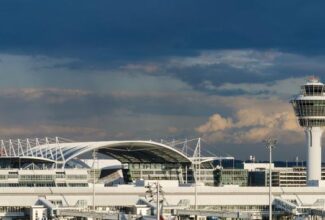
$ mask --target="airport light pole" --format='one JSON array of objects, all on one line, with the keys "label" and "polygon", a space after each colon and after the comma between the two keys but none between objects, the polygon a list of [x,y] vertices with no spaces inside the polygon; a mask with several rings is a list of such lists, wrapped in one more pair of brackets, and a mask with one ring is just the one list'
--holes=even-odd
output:
[{"label": "airport light pole", "polygon": [[157,196],[156,194],[157,198],[157,202],[156,200],[157,206],[157,213],[156,220],[160,220],[160,212],[159,207],[160,209],[159,204],[160,206],[160,200],[159,195],[160,197],[159,193],[160,187],[158,180],[156,183],[157,191]]},{"label": "airport light pole", "polygon": [[95,166],[96,154],[96,150],[93,150],[93,155],[92,153],[93,159],[93,163],[92,167],[93,173],[93,189],[92,204],[92,209],[95,213],[96,208],[95,210],[95,189],[96,179]]},{"label": "airport light pole", "polygon": [[149,202],[155,202],[156,204],[156,220],[160,220],[161,213],[162,215],[163,213],[163,209],[162,207],[160,211],[160,203],[164,201],[164,193],[162,189],[162,185],[161,187],[158,180],[154,183],[150,183],[144,187],[149,189],[146,192],[146,198],[149,199]]},{"label": "airport light pole", "polygon": [[264,142],[269,150],[269,220],[272,220],[272,149],[275,148],[276,144],[277,144],[277,140],[272,138],[268,138],[264,140]]}]

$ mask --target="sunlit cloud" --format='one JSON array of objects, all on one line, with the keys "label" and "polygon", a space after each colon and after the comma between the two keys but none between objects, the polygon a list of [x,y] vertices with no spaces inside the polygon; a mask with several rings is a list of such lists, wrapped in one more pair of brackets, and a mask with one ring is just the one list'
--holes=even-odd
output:
[{"label": "sunlit cloud", "polygon": [[[297,121],[293,112],[288,103],[278,100],[254,100],[252,101],[248,99],[238,98],[237,102],[235,97],[232,100],[234,102],[232,106],[234,114],[227,118],[223,117],[217,113],[210,117],[208,121],[195,129],[209,142],[217,142],[221,141],[229,143],[244,144],[259,143],[264,139],[270,136],[275,136],[282,140],[287,144],[301,143],[304,137],[302,130],[298,125]],[[268,108],[268,106],[277,106],[274,108]],[[241,104],[244,99],[246,104]]]}]

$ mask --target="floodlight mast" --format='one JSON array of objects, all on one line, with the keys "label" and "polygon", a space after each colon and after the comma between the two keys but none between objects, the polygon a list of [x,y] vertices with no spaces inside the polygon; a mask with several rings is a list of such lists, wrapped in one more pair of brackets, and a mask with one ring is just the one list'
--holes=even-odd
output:
[{"label": "floodlight mast", "polygon": [[269,150],[269,220],[272,220],[272,149],[275,148],[276,144],[277,144],[277,140],[272,138],[268,138],[264,140],[264,142]]},{"label": "floodlight mast", "polygon": [[92,203],[92,207],[93,205],[92,209],[95,213],[96,209],[95,202],[95,191],[96,179],[95,166],[95,162],[97,158],[96,155],[96,150],[93,150],[92,157],[93,155],[93,162],[92,166],[93,174],[93,190]]},{"label": "floodlight mast", "polygon": [[308,79],[308,82],[301,87],[301,94],[292,99],[291,102],[300,126],[304,128],[306,133],[308,154],[307,159],[307,186],[319,186],[323,185],[321,178],[321,140],[325,123],[325,101],[324,84],[320,82],[318,78],[313,76]]},{"label": "floodlight mast", "polygon": [[164,191],[163,193],[162,188],[160,185],[158,179],[156,182],[150,183],[146,186],[144,187],[149,189],[146,192],[146,198],[148,195],[149,199],[149,202],[155,202],[156,204],[156,220],[160,220],[160,217],[163,212],[163,210],[160,210],[160,203],[164,201]]}]

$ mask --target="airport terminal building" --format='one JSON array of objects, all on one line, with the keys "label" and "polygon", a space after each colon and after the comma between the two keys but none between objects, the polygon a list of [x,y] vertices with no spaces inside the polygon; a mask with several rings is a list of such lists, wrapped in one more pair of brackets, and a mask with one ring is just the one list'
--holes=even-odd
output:
[{"label": "airport terminal building", "polygon": [[[163,217],[189,218],[195,216],[205,219],[213,216],[226,219],[238,218],[247,219],[262,219],[268,216],[268,190],[267,186],[268,172],[265,164],[247,164],[242,169],[228,168],[223,168],[220,160],[233,160],[233,157],[205,157],[201,155],[200,150],[201,145],[198,139],[191,156],[176,148],[173,144],[160,142],[138,140],[130,141],[73,142],[58,138],[33,139],[1,141],[0,178],[0,217],[4,219],[46,219],[97,218],[101,219],[144,218],[155,214],[156,206],[148,197],[148,186],[159,183],[162,188],[162,196],[160,208]],[[317,212],[324,205],[325,197],[325,190],[320,187],[306,187],[306,171],[297,169],[297,173],[304,178],[304,182],[292,180],[298,184],[276,185],[277,177],[283,176],[278,173],[285,172],[289,173],[289,169],[273,167],[273,209],[274,217],[279,219],[301,215],[305,216],[322,215]],[[88,155],[91,159],[82,159],[82,155]],[[104,154],[113,159],[101,159]],[[290,172],[295,173],[294,167]],[[255,180],[251,179],[255,174]]]}]

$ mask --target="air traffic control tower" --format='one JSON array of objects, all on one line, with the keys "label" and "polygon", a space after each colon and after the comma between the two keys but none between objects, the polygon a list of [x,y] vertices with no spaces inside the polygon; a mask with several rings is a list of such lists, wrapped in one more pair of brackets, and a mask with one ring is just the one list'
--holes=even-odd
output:
[{"label": "air traffic control tower", "polygon": [[321,180],[321,167],[322,163],[321,156],[321,145],[322,135],[325,125],[325,97],[324,84],[314,77],[310,77],[305,85],[301,86],[301,94],[295,97],[291,102],[298,120],[300,126],[304,127],[306,135],[307,141],[308,154],[307,159],[307,182],[308,186],[318,186],[325,185]]}]

